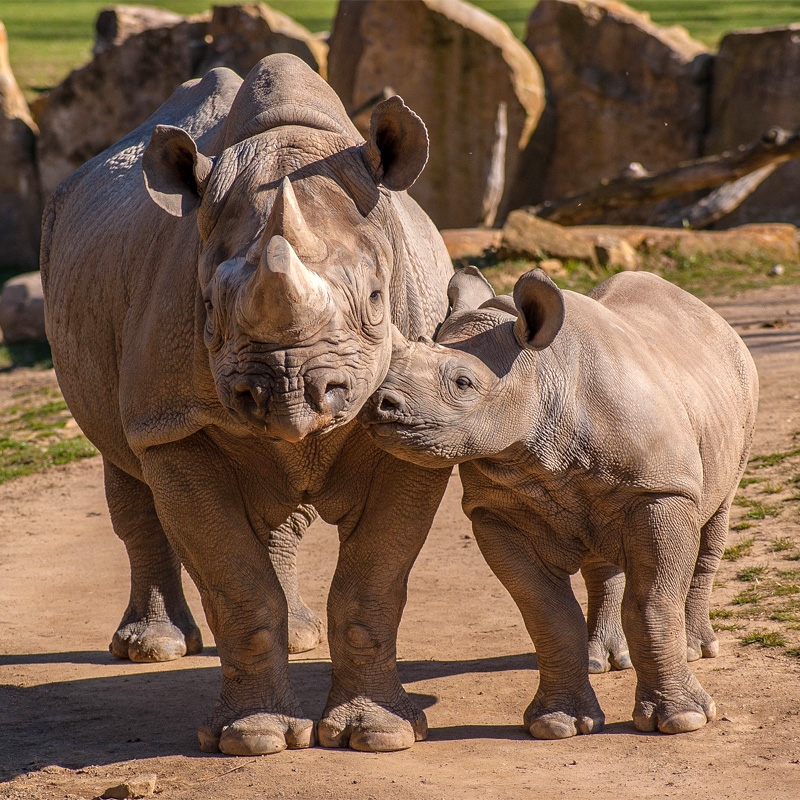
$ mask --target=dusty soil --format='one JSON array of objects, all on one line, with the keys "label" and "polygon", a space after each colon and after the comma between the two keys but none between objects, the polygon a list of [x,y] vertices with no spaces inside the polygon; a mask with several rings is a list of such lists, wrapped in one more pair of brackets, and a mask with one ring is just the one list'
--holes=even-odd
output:
[{"label": "dusty soil", "polygon": [[[376,798],[516,798],[531,790],[541,797],[613,797],[792,798],[800,795],[800,660],[783,649],[741,645],[739,629],[721,631],[721,655],[691,667],[717,701],[719,719],[702,730],[674,737],[636,733],[631,721],[634,686],[633,671],[594,676],[592,680],[608,721],[603,733],[556,742],[533,741],[521,729],[522,713],[538,685],[535,656],[514,604],[483,562],[460,509],[460,484],[454,475],[428,541],[411,575],[408,603],[399,636],[400,671],[406,687],[427,710],[430,738],[401,753],[373,755],[316,748],[257,758],[212,757],[199,752],[194,731],[215,697],[220,678],[218,662],[194,587],[186,587],[207,646],[201,655],[162,665],[137,665],[112,659],[106,647],[127,601],[128,579],[124,548],[111,531],[103,497],[100,460],[94,458],[0,485],[0,755],[0,798],[92,798],[131,775],[155,772],[161,797],[199,800],[291,797]],[[753,351],[761,374],[762,399],[755,453],[789,452],[800,444],[800,288],[773,287],[714,304],[740,331]],[[781,510],[731,538],[754,537],[753,553],[736,562],[724,562],[713,604],[728,604],[743,565],[784,558],[770,549],[776,537],[800,537],[799,505],[783,492]],[[317,522],[308,533],[301,552],[301,578],[307,602],[322,613],[336,555],[335,531]],[[291,658],[291,677],[307,712],[319,718],[330,679],[326,648]],[[20,371],[0,376],[0,394],[26,381],[46,381],[42,374]],[[797,477],[800,462],[781,461]]]}]

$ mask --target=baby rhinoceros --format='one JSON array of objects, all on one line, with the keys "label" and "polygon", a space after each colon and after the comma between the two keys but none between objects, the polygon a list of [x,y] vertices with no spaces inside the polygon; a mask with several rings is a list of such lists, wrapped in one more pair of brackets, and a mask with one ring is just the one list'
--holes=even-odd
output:
[{"label": "baby rhinoceros", "polygon": [[390,372],[360,417],[382,448],[424,466],[460,463],[464,507],[483,555],[519,606],[539,659],[540,687],[525,714],[525,727],[536,738],[561,738],[600,730],[605,720],[587,676],[587,630],[568,577],[591,559],[618,565],[626,574],[621,620],[638,678],[633,720],[639,731],[685,732],[700,728],[715,715],[715,704],[687,667],[687,646],[714,657],[718,646],[708,618],[709,593],[726,541],[731,502],[748,458],[757,407],[758,381],[754,363],[742,341],[721,317],[696,298],[651,273],[622,273],[608,279],[587,296],[561,290],[538,268],[520,277],[511,296],[498,297],[475,267],[454,275],[448,290],[452,310],[434,341],[408,342],[396,335]]}]

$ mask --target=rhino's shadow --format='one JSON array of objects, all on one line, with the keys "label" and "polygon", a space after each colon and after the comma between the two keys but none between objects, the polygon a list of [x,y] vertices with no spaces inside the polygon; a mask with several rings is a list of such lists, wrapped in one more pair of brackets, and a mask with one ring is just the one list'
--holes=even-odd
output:
[{"label": "rhino's shadow", "polygon": [[[141,665],[131,666],[131,673],[44,684],[28,687],[0,686],[0,781],[53,764],[74,769],[129,760],[178,755],[200,757],[195,730],[215,701],[222,680],[213,649],[209,648],[191,660],[195,663],[209,662],[207,666],[141,672]],[[413,682],[467,673],[530,669],[537,665],[533,653],[463,661],[412,661],[400,663],[400,677],[407,685],[415,702],[424,709],[438,702],[434,695],[413,693]],[[290,677],[305,712],[315,719],[321,717],[330,684],[330,662],[305,660],[290,662]],[[36,664],[110,664],[119,669],[121,663],[103,652],[71,652],[45,654],[0,656],[0,666]],[[486,737],[517,738],[509,729],[487,734],[486,727],[464,727],[449,737],[446,728],[431,737],[437,739]]]}]

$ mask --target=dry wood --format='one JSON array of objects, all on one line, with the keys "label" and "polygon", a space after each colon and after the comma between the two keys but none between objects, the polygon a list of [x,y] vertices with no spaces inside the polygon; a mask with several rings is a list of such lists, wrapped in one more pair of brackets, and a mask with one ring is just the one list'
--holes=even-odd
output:
[{"label": "dry wood", "polygon": [[[725,184],[732,184],[756,171],[800,157],[800,131],[787,131],[777,127],[769,128],[758,140],[734,150],[681,163],[676,167],[660,173],[650,173],[634,163],[616,178],[602,181],[600,185],[589,191],[569,197],[543,203],[528,210],[541,218],[564,225],[572,225],[601,217],[605,212],[632,205],[657,202],[675,196],[695,191],[712,189]],[[756,186],[744,181],[724,198],[720,199],[727,213],[739,204],[731,205],[738,196],[740,203]],[[703,216],[698,213],[699,222]]]}]

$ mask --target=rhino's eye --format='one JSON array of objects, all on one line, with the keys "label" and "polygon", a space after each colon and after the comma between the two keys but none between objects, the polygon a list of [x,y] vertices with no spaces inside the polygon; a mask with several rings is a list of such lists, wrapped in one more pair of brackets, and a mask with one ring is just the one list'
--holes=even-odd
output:
[{"label": "rhino's eye", "polygon": [[205,300],[205,305],[206,313],[210,315],[213,311],[213,305],[211,301],[209,300]]},{"label": "rhino's eye", "polygon": [[382,294],[380,290],[375,290],[370,294],[369,299],[374,302],[378,302],[381,298]]},{"label": "rhino's eye", "polygon": [[473,387],[473,384],[470,378],[465,375],[461,375],[456,377],[454,381],[456,385],[461,389],[468,389]]}]

